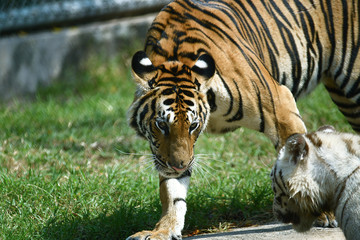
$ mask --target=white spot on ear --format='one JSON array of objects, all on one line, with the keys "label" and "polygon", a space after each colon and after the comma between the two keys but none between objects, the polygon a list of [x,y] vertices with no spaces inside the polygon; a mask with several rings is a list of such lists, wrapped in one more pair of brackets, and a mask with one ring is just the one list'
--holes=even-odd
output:
[{"label": "white spot on ear", "polygon": [[140,60],[140,64],[144,66],[151,66],[152,64],[152,63],[149,58],[143,58]]},{"label": "white spot on ear", "polygon": [[198,60],[195,64],[195,66],[200,67],[198,68],[204,69],[208,68],[208,64],[203,60]]},{"label": "white spot on ear", "polygon": [[324,129],[323,132],[326,133],[331,133],[336,132],[332,129],[331,129],[327,128],[329,129]]}]

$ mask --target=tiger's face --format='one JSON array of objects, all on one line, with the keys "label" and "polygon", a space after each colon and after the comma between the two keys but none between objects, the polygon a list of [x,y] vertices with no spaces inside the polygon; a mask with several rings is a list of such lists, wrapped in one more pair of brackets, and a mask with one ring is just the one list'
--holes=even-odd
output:
[{"label": "tiger's face", "polygon": [[147,56],[145,52],[137,52],[134,56],[132,62],[133,77],[138,86],[135,99],[129,110],[129,117],[130,125],[137,131],[139,135],[145,137],[149,142],[156,168],[163,177],[170,178],[178,177],[186,172],[190,171],[194,161],[194,145],[199,135],[205,128],[209,117],[210,109],[206,97],[206,82],[212,78],[215,72],[215,65],[213,59],[207,54],[200,56],[193,66],[188,66],[178,61],[167,61],[158,66],[154,66],[151,61]]},{"label": "tiger's face", "polygon": [[276,173],[280,175],[275,178],[279,179],[275,181],[273,177],[273,182],[272,186],[274,194],[273,209],[274,216],[279,220],[285,223],[292,223],[294,229],[299,232],[304,232],[310,229],[313,223],[317,218],[321,214],[302,209],[298,203],[297,204],[296,198],[291,197],[286,185],[280,184],[280,186],[278,181],[280,179],[282,179],[278,177],[281,176],[281,172]]},{"label": "tiger's face", "polygon": [[301,232],[307,231],[311,228],[313,223],[321,213],[319,210],[319,202],[317,196],[321,195],[318,185],[313,179],[311,175],[312,170],[308,160],[311,150],[302,134],[296,134],[288,138],[284,147],[280,150],[278,158],[272,170],[270,175],[272,182],[272,188],[274,193],[273,212],[276,218],[285,223],[291,223],[296,231]]}]

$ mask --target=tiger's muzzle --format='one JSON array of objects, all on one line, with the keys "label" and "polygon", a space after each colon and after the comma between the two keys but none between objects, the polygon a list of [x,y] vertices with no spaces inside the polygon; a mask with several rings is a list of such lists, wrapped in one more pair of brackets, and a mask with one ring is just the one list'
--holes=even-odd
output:
[{"label": "tiger's muzzle", "polygon": [[171,163],[162,161],[160,156],[155,156],[154,159],[155,167],[158,171],[161,176],[168,178],[175,178],[179,177],[183,175],[187,172],[191,173],[192,171],[192,166],[194,162],[194,158],[193,157],[189,163],[190,164],[184,164],[183,160],[179,163],[175,162],[176,163]]}]

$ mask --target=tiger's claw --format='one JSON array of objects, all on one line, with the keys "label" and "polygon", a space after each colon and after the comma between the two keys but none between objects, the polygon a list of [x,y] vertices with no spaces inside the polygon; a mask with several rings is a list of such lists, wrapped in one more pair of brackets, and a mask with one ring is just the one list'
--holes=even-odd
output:
[{"label": "tiger's claw", "polygon": [[315,226],[319,227],[330,228],[334,228],[338,227],[338,222],[336,221],[334,213],[330,212],[324,212],[317,218],[314,224]]},{"label": "tiger's claw", "polygon": [[180,235],[176,235],[170,232],[170,231],[163,230],[161,231],[145,231],[139,232],[127,238],[126,240],[181,240],[182,238],[182,236]]}]

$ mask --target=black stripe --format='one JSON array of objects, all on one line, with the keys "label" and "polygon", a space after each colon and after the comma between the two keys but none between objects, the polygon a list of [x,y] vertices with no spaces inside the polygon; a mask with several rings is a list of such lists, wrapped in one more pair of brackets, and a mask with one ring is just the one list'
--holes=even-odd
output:
[{"label": "black stripe", "polygon": [[191,91],[187,90],[182,90],[181,92],[185,95],[191,98],[194,98],[195,97],[193,93]]},{"label": "black stripe", "polygon": [[340,109],[340,110],[345,117],[350,118],[360,118],[360,111],[352,112],[347,112]]},{"label": "black stripe", "polygon": [[[352,197],[356,196],[356,191],[357,193],[360,189],[360,185],[356,185],[356,189],[350,189],[352,190],[350,195],[346,200],[343,206],[340,219],[341,222],[345,222],[343,220],[344,216],[345,208],[346,210],[348,202]],[[355,170],[359,170],[359,166],[358,168]]]},{"label": "black stripe", "polygon": [[[342,184],[337,186],[336,191],[335,189],[335,193],[337,193],[337,198],[335,207],[336,206],[338,206],[340,198],[341,198],[344,190],[345,190],[348,179],[356,172],[360,169],[360,166],[359,166],[351,172],[345,179],[344,177]],[[341,187],[340,191],[338,191],[339,187]],[[345,206],[343,209],[344,210]],[[343,216],[343,213],[342,214]]]},{"label": "black stripe", "polygon": [[177,202],[181,201],[185,203],[186,205],[186,200],[182,198],[175,198],[173,201],[174,206]]},{"label": "black stripe", "polygon": [[133,128],[137,129],[138,127],[136,120],[137,120],[137,115],[139,110],[143,105],[144,103],[148,101],[148,99],[156,95],[157,91],[158,90],[153,90],[147,94],[141,97],[141,98],[137,104],[136,108],[134,109],[130,124]]},{"label": "black stripe", "polygon": [[171,19],[174,21],[176,21],[180,23],[185,23],[186,19],[183,15],[174,9],[171,5],[168,5],[166,6],[161,10],[170,14],[171,14]]},{"label": "black stripe", "polygon": [[145,51],[148,51],[148,47],[152,47],[151,50],[157,54],[166,58],[167,58],[169,54],[166,50],[162,49],[161,45],[157,44],[158,40],[153,37],[154,36],[149,36],[147,39],[145,46]]},{"label": "black stripe", "polygon": [[[350,89],[346,94],[347,99],[348,98],[351,98],[360,93],[360,76],[359,76],[356,81],[352,83],[352,87]],[[356,102],[358,103],[355,105],[360,105],[360,98],[358,98]]]},{"label": "black stripe", "polygon": [[338,71],[335,73],[334,78],[335,79],[337,79],[341,74],[344,69],[345,59],[346,61],[347,46],[348,40],[347,42],[348,35],[347,37],[348,25],[348,13],[347,2],[346,0],[342,0],[342,11],[343,9],[342,15],[343,19],[341,29],[343,30],[342,33],[342,40],[341,38],[342,43],[342,47],[341,52],[343,53],[339,55],[341,55],[341,61],[340,65],[336,66],[338,67]]},{"label": "black stripe", "polygon": [[[279,187],[281,192],[283,193],[287,193],[286,186],[286,185],[283,179],[282,173],[281,169],[278,173],[277,170],[277,164],[275,164],[273,172],[274,172],[274,176],[273,178],[276,185],[277,186]],[[281,185],[278,181],[278,179],[279,177],[281,181]]]},{"label": "black stripe", "polygon": [[[256,24],[254,20],[246,9],[241,2],[237,2],[238,5],[240,5],[240,9],[247,15],[245,16],[240,13],[238,9],[234,8],[234,6],[233,5],[226,2],[222,2],[222,4],[226,6],[228,8],[220,9],[223,13],[227,15],[234,25],[236,27],[237,31],[236,33],[241,35],[242,38],[246,38],[244,34],[243,35],[244,31],[249,37],[253,36],[248,40],[251,41],[255,46],[259,41],[256,36],[260,36],[260,32],[258,28],[258,24]],[[236,18],[229,14],[229,12],[233,13],[236,17]],[[252,26],[250,26],[250,21],[252,24]],[[230,8],[233,11],[229,11]],[[242,26],[238,25],[241,24]],[[258,52],[261,53],[261,51]]]},{"label": "black stripe", "polygon": [[[281,18],[282,20],[286,22],[288,26],[291,26],[292,25],[289,21],[285,16],[281,10],[278,6],[275,1],[270,1],[270,3],[272,7],[272,9],[270,9],[273,14],[274,14],[272,10],[275,10]],[[293,13],[293,11],[290,11],[290,13]],[[296,17],[295,20],[296,21],[297,21]],[[274,16],[273,16],[274,18],[276,17]],[[292,15],[294,18],[293,14]],[[264,2],[263,3],[264,5]]]},{"label": "black stripe", "polygon": [[[215,93],[213,91],[211,87],[207,92],[206,94],[208,105],[209,103],[210,108],[210,112],[213,112],[217,110],[216,99]],[[201,109],[200,112],[202,112]],[[200,106],[201,108],[201,105]]]},{"label": "black stripe", "polygon": [[[166,87],[173,87],[176,85],[172,84],[160,83],[161,84],[157,84],[157,87],[163,86]],[[184,88],[191,89],[195,89],[195,88],[194,86],[184,85],[177,85],[178,88]],[[173,91],[171,94],[174,93]]]},{"label": "black stripe", "polygon": [[162,71],[164,73],[168,73],[173,75],[176,76],[183,74],[190,76],[191,75],[190,72],[190,68],[188,66],[184,65],[182,67],[179,71],[178,69],[178,65],[175,65],[174,69],[167,69],[163,66],[160,66],[158,69]]},{"label": "black stripe", "polygon": [[157,98],[154,98],[151,102],[151,112],[152,112],[149,118],[150,119],[154,119],[154,117],[156,113],[156,106]]},{"label": "black stripe", "polygon": [[145,119],[147,112],[148,114],[149,109],[148,104],[146,104],[143,109],[143,111],[141,111],[140,115],[140,119]]},{"label": "black stripe", "polygon": [[188,11],[192,11],[193,10],[181,2],[179,1],[175,1],[177,2],[173,2],[179,5],[183,8]]},{"label": "black stripe", "polygon": [[241,46],[228,34],[220,27],[206,20],[200,20],[193,16],[187,13],[185,13],[186,17],[196,22],[200,25],[212,31],[216,34],[221,38],[224,39],[224,36],[232,43],[235,45],[242,54],[247,62],[263,85],[265,85],[264,82],[265,82],[264,77],[259,69],[259,68],[253,59],[249,58],[247,54],[245,53],[243,48],[244,48],[254,54],[255,54],[252,49],[251,49],[246,46]]},{"label": "black stripe", "polygon": [[[263,18],[261,14],[253,3],[253,0],[247,0],[248,3],[255,13],[257,17],[257,21],[258,19],[261,23],[261,25],[266,34],[267,38],[266,40],[271,42],[271,43],[276,49],[275,45],[276,46],[275,42],[273,38],[273,34],[270,31],[267,25],[265,20]],[[252,21],[255,27],[256,26],[259,24],[256,24],[252,19]]]},{"label": "black stripe", "polygon": [[[304,35],[306,39],[307,45],[307,75],[306,79],[304,79],[302,88],[298,90],[298,94],[296,94],[296,98],[297,97],[302,93],[304,89],[307,89],[309,83],[312,75],[313,74],[315,65],[314,60],[311,54],[311,52],[316,54],[315,49],[314,49],[312,44],[314,41],[314,36],[315,32],[313,19],[305,7],[298,1],[296,1],[296,4],[299,12],[301,12],[300,17],[302,27]],[[308,24],[310,28],[309,30],[308,28]]]},{"label": "black stripe", "polygon": [[[332,10],[332,0],[328,0],[324,1],[320,1],[320,4],[324,19],[325,19],[325,22],[327,34],[328,35],[331,47],[329,58],[328,60],[329,64],[328,66],[331,66],[333,62],[335,54],[335,48],[336,44],[335,35],[334,18]],[[327,7],[327,9],[324,8]]]},{"label": "black stripe", "polygon": [[[189,106],[191,107],[195,105],[194,104],[193,101],[189,100],[184,100],[184,103]],[[188,108],[188,110],[192,110],[190,109]]]},{"label": "black stripe", "polygon": [[178,43],[180,44],[185,43],[189,43],[193,44],[200,43],[204,45],[209,48],[210,48],[210,47],[207,42],[202,39],[197,38],[195,37],[190,36],[186,37]]},{"label": "black stripe", "polygon": [[322,75],[323,58],[323,47],[320,41],[319,34],[317,31],[315,38],[316,38],[316,44],[318,53],[317,57],[318,55],[318,62],[317,60],[318,66],[318,71],[317,80],[319,81],[321,79]]},{"label": "black stripe", "polygon": [[226,90],[226,91],[229,95],[230,101],[230,105],[228,110],[227,113],[226,113],[222,116],[226,116],[230,114],[232,110],[233,106],[233,96],[231,91],[225,80],[223,79],[222,74],[220,74],[218,75],[222,82],[222,83],[224,86]]},{"label": "black stripe", "polygon": [[165,105],[170,105],[174,103],[175,101],[175,99],[170,98],[163,101],[164,106]]},{"label": "black stripe", "polygon": [[193,84],[193,82],[189,79],[185,78],[173,77],[163,77],[165,78],[161,78],[157,81],[158,83],[168,81],[176,83],[183,82],[185,82]]},{"label": "black stripe", "polygon": [[[211,42],[216,46],[217,46],[218,49],[221,49],[221,46],[219,45],[218,44],[215,40],[215,38],[213,38],[210,34],[210,36],[203,31],[203,28],[199,28],[192,27],[188,28],[187,29],[188,32],[193,31],[200,32],[195,34],[197,35],[201,35],[205,36],[207,40]],[[199,50],[203,50],[204,52],[208,52],[206,51],[201,48],[198,49],[198,51],[196,59],[198,58],[200,52]],[[200,33],[202,34],[199,34]]]},{"label": "black stripe", "polygon": [[340,102],[333,99],[332,99],[335,104],[340,108],[346,109],[350,109],[359,107],[359,105],[355,103],[344,102]]},{"label": "black stripe", "polygon": [[[201,20],[188,13],[185,13],[185,17],[189,18],[189,19],[194,21],[203,27],[208,29],[212,31],[216,34],[222,39],[224,39],[224,34],[226,37],[226,34],[220,27],[209,21],[205,20]],[[228,34],[227,37],[229,38]]]},{"label": "black stripe", "polygon": [[296,98],[299,94],[298,90],[301,78],[301,62],[299,58],[299,55],[297,47],[291,31],[287,28],[280,22],[276,22],[281,34],[285,48],[289,54],[291,63],[290,64],[292,67],[292,71],[291,75],[293,85],[291,91]]},{"label": "black stripe", "polygon": [[255,81],[252,81],[252,84],[257,96],[258,100],[258,105],[260,117],[261,122],[260,120],[259,130],[260,132],[264,132],[265,128],[265,122],[263,108],[262,106],[261,93]]},{"label": "black stripe", "polygon": [[[341,84],[340,88],[343,89],[345,88],[351,78],[351,74],[353,69],[354,71],[354,66],[358,57],[359,57],[360,44],[359,33],[359,29],[354,29],[354,25],[355,20],[353,18],[353,20],[351,23],[351,45],[349,52],[350,50],[350,58],[348,64],[347,70],[345,71],[347,74]],[[360,4],[358,4],[358,9],[356,10],[360,11]],[[356,37],[358,41],[355,44],[355,41]],[[343,55],[347,54],[345,53],[347,52],[343,52]],[[347,98],[348,97],[348,93],[346,93]],[[360,19],[356,20],[359,21],[360,21]],[[350,89],[353,90],[353,89],[354,88]]]},{"label": "black stripe", "polygon": [[337,88],[330,87],[326,85],[326,84],[325,82],[325,87],[328,92],[332,94],[338,95],[339,96],[344,97],[344,95],[342,91]]},{"label": "black stripe", "polygon": [[271,72],[272,76],[276,81],[280,83],[280,73],[279,66],[276,55],[274,54],[277,54],[279,53],[276,53],[278,51],[275,46],[273,46],[275,49],[275,53],[270,46],[270,45],[266,40],[265,42],[267,51],[268,51],[269,56],[271,64]]},{"label": "black stripe", "polygon": [[[309,10],[305,8],[301,2],[302,1],[295,1],[296,7],[297,5],[298,11],[298,12],[302,13],[298,15],[300,15],[301,24],[307,43],[311,43],[313,42],[313,38],[315,33],[315,29],[314,24],[312,17],[309,12]],[[310,28],[310,31],[308,29],[308,24]],[[309,36],[309,32],[310,33],[312,37]],[[313,48],[312,50],[314,50]]]},{"label": "black stripe", "polygon": [[355,131],[359,131],[360,129],[360,123],[355,123],[350,120],[348,120],[349,123]]},{"label": "black stripe", "polygon": [[238,95],[239,99],[238,104],[238,109],[234,116],[230,119],[225,120],[228,122],[230,122],[237,121],[242,119],[243,117],[243,109],[242,98],[240,90],[238,86],[238,85],[234,79],[233,78],[233,82],[236,88]]},{"label": "black stripe", "polygon": [[285,189],[283,190],[282,190],[284,194],[288,192],[287,189],[286,184],[283,177],[282,170],[279,171],[279,176],[281,181],[282,187]]},{"label": "black stripe", "polygon": [[[293,9],[291,7],[288,0],[283,0],[282,2],[286,8],[287,9],[287,13],[290,13],[293,19],[297,25],[297,26],[301,26],[300,25],[297,19],[297,12]],[[293,24],[288,25],[290,26]]]},{"label": "black stripe", "polygon": [[[186,3],[192,10],[188,12],[194,12],[194,8],[195,9],[199,11],[203,14],[207,15],[210,19],[215,19],[221,23],[228,28],[229,28],[225,21],[220,17],[216,15],[212,12],[207,10],[209,8],[217,8],[217,5],[213,4],[205,3],[197,1],[198,4],[196,4],[190,1],[186,1]],[[200,7],[197,5],[203,5],[204,7]],[[212,21],[213,23],[213,20]]]}]

